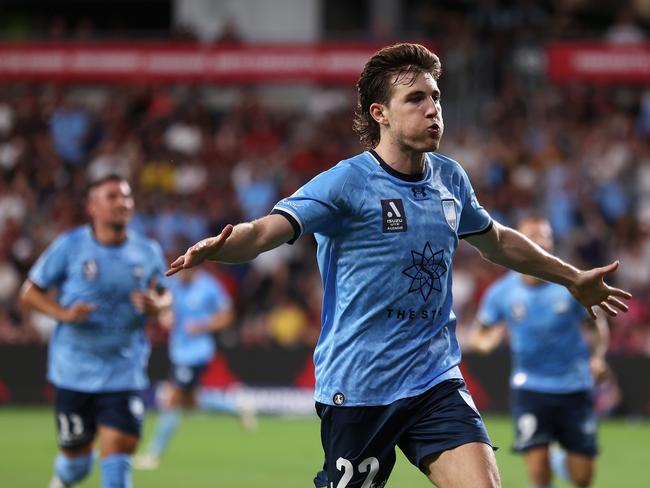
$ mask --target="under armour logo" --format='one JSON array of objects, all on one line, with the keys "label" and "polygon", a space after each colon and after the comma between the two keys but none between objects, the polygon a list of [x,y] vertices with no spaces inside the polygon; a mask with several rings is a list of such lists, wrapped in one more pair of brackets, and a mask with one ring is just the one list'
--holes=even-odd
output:
[{"label": "under armour logo", "polygon": [[411,190],[415,199],[425,199],[427,198],[426,187],[412,187]]}]

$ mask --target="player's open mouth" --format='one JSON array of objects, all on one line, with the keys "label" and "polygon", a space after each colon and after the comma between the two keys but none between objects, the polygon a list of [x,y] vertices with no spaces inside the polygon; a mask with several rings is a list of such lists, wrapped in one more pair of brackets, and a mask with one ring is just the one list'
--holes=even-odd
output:
[{"label": "player's open mouth", "polygon": [[440,134],[440,128],[438,124],[433,124],[427,128],[427,132],[437,135]]}]

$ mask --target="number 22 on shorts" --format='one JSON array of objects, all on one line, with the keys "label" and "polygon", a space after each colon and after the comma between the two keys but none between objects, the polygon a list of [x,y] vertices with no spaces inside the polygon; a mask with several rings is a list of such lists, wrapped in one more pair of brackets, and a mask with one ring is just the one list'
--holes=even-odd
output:
[{"label": "number 22 on shorts", "polygon": [[[377,458],[373,457],[368,457],[361,462],[358,467],[358,470],[360,474],[368,473],[364,482],[361,488],[370,488],[373,481],[379,470],[379,462]],[[336,487],[337,488],[346,488],[354,474],[354,467],[350,461],[344,458],[339,457],[336,462],[336,467],[339,471],[343,471],[343,475]]]}]

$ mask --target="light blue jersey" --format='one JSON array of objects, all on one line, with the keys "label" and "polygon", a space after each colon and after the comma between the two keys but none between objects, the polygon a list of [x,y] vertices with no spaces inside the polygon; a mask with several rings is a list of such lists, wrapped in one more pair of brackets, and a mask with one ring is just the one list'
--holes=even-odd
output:
[{"label": "light blue jersey", "polygon": [[455,161],[434,153],[426,154],[425,175],[414,177],[398,173],[380,159],[376,153],[369,151],[342,162],[311,180],[290,197],[279,202],[272,212],[287,216],[296,231],[296,235],[314,233],[318,246],[317,258],[324,286],[322,330],[314,355],[316,374],[315,400],[332,405],[385,405],[402,398],[416,396],[446,379],[462,377],[458,367],[461,355],[455,335],[456,319],[452,311],[451,262],[460,237],[489,230],[491,223],[489,215],[478,203],[466,174]]},{"label": "light blue jersey", "polygon": [[510,331],[513,362],[511,377],[511,387],[546,393],[569,393],[593,388],[593,381],[589,366],[590,355],[588,347],[580,328],[588,313],[563,286],[545,282],[538,285],[527,285],[519,274],[510,272],[493,284],[486,293],[479,310],[479,321],[489,327],[505,322]]},{"label": "light blue jersey", "polygon": [[189,324],[206,325],[216,313],[231,307],[230,297],[218,281],[206,272],[197,271],[190,281],[185,283],[179,278],[169,279],[169,285],[173,295],[174,325],[170,337],[169,351],[172,363],[176,365],[189,366],[195,366],[208,363],[213,357],[216,351],[214,339],[211,333],[204,333],[191,335],[186,331]]},{"label": "light blue jersey", "polygon": [[146,316],[135,309],[130,299],[131,292],[147,289],[152,281],[162,282],[165,265],[161,249],[155,242],[131,233],[126,241],[119,245],[104,245],[95,239],[90,226],[83,226],[62,235],[50,245],[30,271],[29,280],[42,289],[58,288],[58,303],[65,307],[83,302],[97,307],[83,323],[58,323],[49,346],[48,379],[58,387],[84,392],[102,392],[141,389],[147,386],[146,368],[150,347],[143,328]]}]

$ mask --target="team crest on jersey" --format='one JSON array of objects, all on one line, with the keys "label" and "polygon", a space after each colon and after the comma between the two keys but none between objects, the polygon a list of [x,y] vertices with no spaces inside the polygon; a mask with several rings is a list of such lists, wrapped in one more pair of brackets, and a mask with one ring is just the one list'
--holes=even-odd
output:
[{"label": "team crest on jersey", "polygon": [[92,260],[87,260],[83,262],[83,275],[87,281],[92,281],[96,279],[98,274],[98,265],[96,261],[91,259]]},{"label": "team crest on jersey", "polygon": [[407,231],[407,220],[402,200],[400,199],[391,199],[387,200],[381,200],[382,211],[383,233],[403,232]]},{"label": "team crest on jersey", "polygon": [[569,309],[570,304],[568,300],[562,300],[554,305],[553,307],[553,311],[557,314],[561,314],[566,313]]},{"label": "team crest on jersey", "polygon": [[517,321],[521,320],[525,317],[526,313],[526,308],[524,304],[518,303],[513,305],[512,304],[511,311],[512,315]]},{"label": "team crest on jersey", "polygon": [[140,279],[144,276],[144,270],[143,266],[139,265],[135,265],[132,267],[132,271],[133,277],[139,280]]},{"label": "team crest on jersey", "polygon": [[444,216],[448,224],[452,230],[456,231],[458,222],[455,201],[452,199],[443,199],[441,202]]}]

